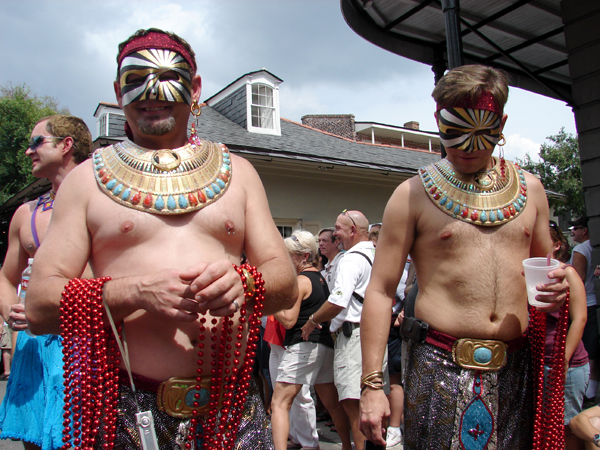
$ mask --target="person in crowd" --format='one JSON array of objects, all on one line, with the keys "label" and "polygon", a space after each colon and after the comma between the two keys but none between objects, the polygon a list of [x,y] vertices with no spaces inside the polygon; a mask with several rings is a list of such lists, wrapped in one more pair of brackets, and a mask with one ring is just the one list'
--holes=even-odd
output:
[{"label": "person in crowd", "polygon": [[23,305],[17,296],[17,289],[21,281],[22,272],[28,267],[28,258],[34,258],[45,237],[52,213],[55,195],[68,173],[88,158],[92,150],[92,138],[88,128],[81,118],[64,115],[55,115],[43,118],[34,126],[25,155],[32,159],[32,175],[48,179],[52,185],[51,190],[35,200],[27,202],[18,208],[10,222],[8,250],[0,274],[0,305],[2,314],[10,327],[18,332],[12,367],[12,375],[8,382],[6,394],[0,407],[0,438],[21,439],[26,449],[54,450],[62,447],[63,411],[63,361],[63,357],[60,337],[53,335],[34,336],[27,333],[28,327]]},{"label": "person in crowd", "polygon": [[[361,426],[368,440],[383,446],[384,419],[389,415],[389,404],[385,396],[382,366],[389,327],[389,313],[409,252],[418,277],[418,295],[415,309],[414,338],[409,346],[405,376],[404,449],[473,448],[487,442],[502,450],[531,448],[533,432],[533,410],[531,358],[526,336],[528,321],[528,303],[521,262],[531,256],[545,256],[552,251],[548,228],[548,203],[540,181],[503,158],[492,156],[507,118],[503,111],[508,95],[508,76],[500,70],[478,65],[453,68],[438,82],[432,94],[437,106],[435,115],[447,157],[419,170],[419,174],[403,183],[396,189],[386,206],[372,275],[365,299],[361,324],[362,366]],[[557,269],[549,274],[557,282],[537,287],[548,310],[557,309],[566,297],[565,270]]]},{"label": "person in crowd", "polygon": [[597,312],[598,307],[596,298],[592,259],[592,247],[589,240],[588,219],[585,216],[573,221],[569,221],[572,239],[578,244],[573,249],[571,263],[579,275],[585,286],[587,306],[587,322],[583,334],[583,343],[588,354],[590,367],[590,381],[586,393],[586,403],[594,403],[598,388],[598,384],[600,380],[600,336]]},{"label": "person in crowd", "polygon": [[[302,335],[306,339],[320,323],[331,321],[329,329],[336,334],[334,358],[334,382],[338,391],[339,398],[347,414],[351,424],[353,440],[356,450],[363,450],[365,438],[359,427],[359,412],[361,357],[360,350],[362,306],[363,298],[370,277],[375,248],[372,241],[368,239],[368,220],[361,212],[344,210],[336,219],[334,235],[339,239],[342,246],[346,251],[338,264],[333,288],[327,300],[302,327]],[[387,380],[387,357],[380,368],[385,372]],[[391,318],[391,306],[388,310],[387,330],[389,330],[389,322]]]},{"label": "person in crowd", "polygon": [[[81,441],[87,447],[140,448],[141,438],[161,448],[210,446],[216,448],[240,445],[257,450],[273,447],[264,409],[251,374],[260,316],[291,306],[298,293],[295,275],[286,247],[272,219],[262,183],[249,161],[230,153],[227,147],[198,138],[195,123],[188,138],[189,114],[200,115],[201,82],[193,50],[182,37],[157,29],[140,30],[119,45],[114,93],[126,119],[127,140],[97,150],[91,158],[72,171],[62,183],[44,245],[38,250],[27,294],[26,313],[32,333],[63,333],[66,339],[65,394],[73,398],[81,395],[85,415],[78,421],[78,401],[69,401],[64,440]],[[80,279],[88,259],[95,279]],[[125,340],[127,351],[116,350]]]},{"label": "person in crowd", "polygon": [[336,274],[337,266],[344,253],[341,251],[339,239],[334,234],[335,229],[332,227],[321,229],[318,234],[319,253],[327,258],[327,262],[323,268],[322,273],[327,282],[329,289],[332,289]]},{"label": "person in crowd", "polygon": [[0,319],[0,348],[2,360],[3,372],[0,376],[0,380],[6,380],[9,378],[11,370],[12,354],[12,330],[9,328],[7,323]]},{"label": "person in crowd", "polygon": [[[313,386],[330,414],[342,441],[342,449],[351,450],[350,428],[347,415],[339,402],[337,390],[333,382],[333,340],[326,323],[318,323],[314,330],[307,336],[303,336],[303,327],[305,323],[313,320],[312,316],[328,298],[329,290],[325,280],[318,270],[318,249],[315,237],[309,231],[295,231],[290,238],[286,238],[285,242],[298,275],[298,297],[292,309],[279,311],[273,315],[286,329],[284,343],[285,351],[277,370],[277,380],[274,390],[272,404],[272,420],[273,438],[276,450],[285,450],[289,429],[288,412],[293,401],[304,385]],[[312,448],[318,448],[318,444]]]},{"label": "person in crowd", "polygon": [[[577,436],[573,434],[568,426],[571,420],[581,411],[590,371],[587,354],[582,342],[582,337],[587,319],[587,312],[585,288],[576,270],[571,266],[565,266],[566,278],[569,284],[570,292],[568,311],[564,311],[565,306],[561,307],[560,313],[568,314],[569,324],[565,345],[565,357],[564,366],[566,379],[564,387],[564,409],[565,441],[567,450],[579,450],[584,448],[583,443]],[[570,256],[569,245],[562,231],[555,222],[550,221],[550,234],[553,245],[553,258],[565,263],[569,262]],[[545,367],[546,378],[550,369],[556,334],[557,324],[559,320],[559,312],[547,313],[546,326]]]}]

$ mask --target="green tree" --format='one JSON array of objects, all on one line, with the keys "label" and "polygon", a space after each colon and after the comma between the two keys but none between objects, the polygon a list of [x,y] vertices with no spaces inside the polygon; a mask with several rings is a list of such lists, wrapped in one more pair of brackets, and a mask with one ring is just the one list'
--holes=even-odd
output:
[{"label": "green tree", "polygon": [[69,109],[59,107],[58,103],[54,98],[46,96],[40,97],[33,94],[25,84],[14,86],[9,84],[0,88],[0,205],[36,179],[31,174],[31,161],[25,154],[32,129],[39,119],[46,116],[56,114],[69,114]]},{"label": "green tree", "polygon": [[540,157],[540,162],[534,162],[527,153],[523,160],[518,160],[519,165],[524,169],[539,176],[541,181],[546,189],[565,195],[564,199],[549,199],[550,206],[554,207],[557,215],[564,215],[570,212],[575,218],[586,214],[581,173],[581,168],[577,136],[566,132],[562,127],[558,134],[547,137],[548,142],[541,144]]}]

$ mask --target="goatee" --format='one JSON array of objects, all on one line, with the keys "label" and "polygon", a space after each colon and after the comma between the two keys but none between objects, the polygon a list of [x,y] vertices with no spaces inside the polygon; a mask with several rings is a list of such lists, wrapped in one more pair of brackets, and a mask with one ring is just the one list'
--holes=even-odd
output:
[{"label": "goatee", "polygon": [[138,127],[143,134],[157,136],[161,136],[166,134],[174,130],[176,123],[174,117],[170,117],[165,119],[159,120],[150,120],[140,119],[138,122]]}]

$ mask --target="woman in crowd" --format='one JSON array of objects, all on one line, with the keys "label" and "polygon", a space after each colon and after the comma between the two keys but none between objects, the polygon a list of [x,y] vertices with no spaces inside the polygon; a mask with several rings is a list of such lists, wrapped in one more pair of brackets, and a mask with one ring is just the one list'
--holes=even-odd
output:
[{"label": "woman in crowd", "polygon": [[[583,401],[589,378],[590,370],[587,353],[581,340],[587,317],[586,293],[585,288],[577,272],[572,266],[568,265],[565,269],[570,287],[569,314],[569,327],[566,338],[565,349],[565,360],[564,365],[566,374],[564,399],[565,403],[565,414],[564,418],[566,450],[584,450],[584,444],[577,436],[573,434],[568,426],[570,421],[581,411]],[[561,230],[554,222],[550,222],[550,233],[553,244],[553,258],[565,263],[570,259],[569,245]],[[546,344],[545,353],[545,371],[547,377],[554,342],[554,338],[559,315],[559,311],[547,314]]]},{"label": "woman in crowd", "polygon": [[314,235],[306,231],[295,231],[290,238],[286,238],[285,242],[298,275],[299,296],[293,308],[278,312],[274,316],[287,329],[284,340],[285,352],[279,366],[271,404],[272,412],[271,420],[275,450],[286,450],[289,430],[289,410],[295,397],[304,385],[313,386],[333,419],[342,443],[342,450],[351,450],[350,428],[348,419],[338,399],[337,391],[333,382],[333,341],[326,323],[319,324],[305,342],[301,336],[301,328],[328,298],[329,292],[326,282],[317,269],[319,261],[317,244]]}]

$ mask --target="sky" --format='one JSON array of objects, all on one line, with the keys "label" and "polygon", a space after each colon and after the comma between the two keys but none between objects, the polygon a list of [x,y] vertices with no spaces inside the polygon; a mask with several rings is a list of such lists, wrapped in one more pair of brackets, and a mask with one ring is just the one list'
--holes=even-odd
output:
[{"label": "sky", "polygon": [[[353,114],[356,120],[400,126],[409,121],[418,121],[422,130],[437,131],[433,115],[435,105],[430,95],[433,88],[433,74],[430,67],[391,53],[368,42],[352,31],[343,18],[338,0],[177,0],[173,1],[47,0],[3,0],[0,18],[0,86],[26,84],[36,96],[52,96],[73,114],[84,119],[96,137],[98,128],[93,114],[99,102],[116,102],[112,84],[115,77],[117,45],[138,29],[153,27],[175,32],[189,42],[195,51],[203,86],[201,100],[207,99],[244,74],[264,68],[285,81],[280,86],[281,117],[298,122],[306,114]],[[534,160],[546,137],[557,134],[563,126],[567,132],[576,133],[573,111],[563,102],[511,87],[505,111],[509,116],[504,131],[506,138],[505,155],[508,159],[523,158],[527,152]]]}]

